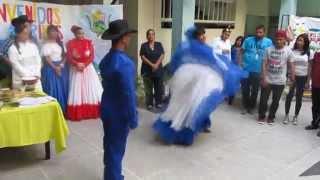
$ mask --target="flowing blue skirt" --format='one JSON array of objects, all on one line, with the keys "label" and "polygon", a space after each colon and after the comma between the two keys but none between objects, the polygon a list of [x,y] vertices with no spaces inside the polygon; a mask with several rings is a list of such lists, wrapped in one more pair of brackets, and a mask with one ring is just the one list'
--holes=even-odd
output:
[{"label": "flowing blue skirt", "polygon": [[[47,94],[57,99],[64,113],[66,112],[67,103],[68,99],[69,87],[69,68],[67,64],[66,64],[62,70],[62,72],[61,76],[57,75],[54,70],[49,64],[45,63],[42,69],[42,75],[41,79],[43,88],[43,91]],[[55,64],[59,64],[61,62],[52,62]]]},{"label": "flowing blue skirt", "polygon": [[153,125],[153,127],[157,134],[168,144],[178,144],[189,145],[193,144],[194,140],[198,133],[203,131],[204,129],[209,128],[211,124],[210,115],[223,101],[225,97],[234,95],[240,89],[240,80],[248,75],[238,67],[230,62],[225,57],[216,55],[213,51],[211,47],[197,41],[189,41],[181,44],[177,49],[170,63],[170,67],[172,72],[172,77],[169,82],[170,86],[170,90],[171,97],[166,111],[159,116]]}]

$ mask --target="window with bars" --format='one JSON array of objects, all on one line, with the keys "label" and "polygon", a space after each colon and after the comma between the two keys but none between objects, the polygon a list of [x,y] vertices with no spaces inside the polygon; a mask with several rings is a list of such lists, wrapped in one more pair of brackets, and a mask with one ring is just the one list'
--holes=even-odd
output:
[{"label": "window with bars", "polygon": [[[206,27],[207,28],[221,28],[231,26],[229,27],[234,27],[235,22],[236,0],[194,0],[196,1],[195,12],[195,22],[196,24],[200,24]],[[162,27],[165,28],[171,28],[172,24],[172,1],[174,0],[162,0],[161,8],[161,19]]]}]

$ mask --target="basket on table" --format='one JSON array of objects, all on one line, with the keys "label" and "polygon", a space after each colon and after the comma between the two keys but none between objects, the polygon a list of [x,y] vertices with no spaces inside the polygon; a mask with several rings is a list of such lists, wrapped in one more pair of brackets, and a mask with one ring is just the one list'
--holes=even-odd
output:
[{"label": "basket on table", "polygon": [[26,96],[25,92],[17,90],[12,90],[8,88],[4,88],[6,89],[0,89],[0,101],[7,102],[11,102],[15,100]]}]

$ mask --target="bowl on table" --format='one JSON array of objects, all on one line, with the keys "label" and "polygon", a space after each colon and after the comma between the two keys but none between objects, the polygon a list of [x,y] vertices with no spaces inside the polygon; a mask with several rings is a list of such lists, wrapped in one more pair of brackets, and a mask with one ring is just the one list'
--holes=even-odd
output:
[{"label": "bowl on table", "polygon": [[20,98],[25,97],[25,93],[23,91],[17,90],[0,90],[0,103],[1,101],[5,103],[12,102]]},{"label": "bowl on table", "polygon": [[28,76],[30,77],[23,77],[22,80],[25,85],[35,85],[37,83],[38,79],[39,78],[32,76]]},{"label": "bowl on table", "polygon": [[1,88],[0,90],[0,94],[4,94],[10,92],[11,91],[10,88]]},{"label": "bowl on table", "polygon": [[8,88],[2,88],[4,89],[0,89],[0,101],[2,101],[7,102],[11,100],[13,96],[13,92]]},{"label": "bowl on table", "polygon": [[38,78],[34,77],[30,76],[32,77],[23,77],[22,80],[24,84],[26,92],[27,91],[31,91],[35,90],[35,86],[38,81]]}]

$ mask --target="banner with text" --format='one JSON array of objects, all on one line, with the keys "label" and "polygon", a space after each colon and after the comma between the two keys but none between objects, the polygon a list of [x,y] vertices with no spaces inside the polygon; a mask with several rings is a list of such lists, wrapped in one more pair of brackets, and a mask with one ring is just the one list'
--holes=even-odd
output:
[{"label": "banner with text", "polygon": [[109,22],[115,20],[123,18],[123,10],[122,5],[86,5],[82,6],[74,5],[65,5],[46,3],[37,3],[22,1],[0,1],[0,41],[8,38],[11,28],[10,29],[11,20],[16,17],[24,14],[34,21],[32,28],[32,32],[37,35],[40,42],[46,38],[46,28],[51,24],[58,26],[63,35],[63,41],[66,42],[74,37],[70,29],[73,25],[77,25],[83,28],[87,38],[93,41],[95,48],[95,63],[99,63],[99,62],[111,47],[111,43],[108,41],[104,41],[100,39],[101,35],[108,27]]},{"label": "banner with text", "polygon": [[319,51],[320,49],[320,18],[304,17],[299,17],[291,15],[288,29],[289,33],[290,34],[294,37],[292,38],[295,39],[301,34],[306,33],[309,35],[310,43],[310,49],[314,52]]}]

